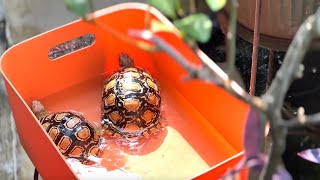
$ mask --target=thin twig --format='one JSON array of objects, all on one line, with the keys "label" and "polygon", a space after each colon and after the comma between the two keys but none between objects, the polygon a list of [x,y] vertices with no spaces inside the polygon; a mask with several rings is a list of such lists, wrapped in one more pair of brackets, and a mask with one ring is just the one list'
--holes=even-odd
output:
[{"label": "thin twig", "polygon": [[261,0],[256,0],[255,13],[255,20],[254,29],[253,42],[252,61],[251,71],[250,88],[250,95],[255,95],[256,77],[257,66],[259,45],[260,26],[261,7]]},{"label": "thin twig", "polygon": [[194,65],[193,65],[190,63],[188,63],[188,60],[171,45],[160,38],[154,35],[152,35],[150,40],[154,42],[159,50],[163,50],[164,51],[169,55],[174,58],[177,62],[179,62],[182,67],[187,70],[191,77],[192,76],[197,76],[199,69],[199,68]]},{"label": "thin twig", "polygon": [[[185,12],[181,5],[181,4],[180,0],[173,0],[175,1],[175,5],[176,11],[179,17],[180,16],[181,17],[185,15]],[[179,18],[176,16],[172,19],[175,20]]]},{"label": "thin twig", "polygon": [[267,84],[266,89],[268,89],[271,84],[273,78],[274,72],[274,57],[275,51],[271,49],[269,51],[269,58],[268,67],[268,71]]},{"label": "thin twig", "polygon": [[[212,74],[210,75],[217,77],[215,78],[220,80],[219,82],[215,82],[217,85],[223,88],[233,95],[237,98],[249,104],[254,107],[263,112],[266,112],[267,108],[266,104],[261,99],[257,97],[251,96],[245,91],[235,82],[228,77],[208,56],[200,50],[198,49],[196,52],[198,56],[202,61],[210,70]],[[215,74],[220,70],[221,70],[219,74]]]},{"label": "thin twig", "polygon": [[191,14],[196,12],[196,7],[195,0],[189,0],[189,13]]},{"label": "thin twig", "polygon": [[[225,89],[234,96],[260,110],[265,112],[267,107],[266,105],[260,98],[251,96],[246,92],[235,82],[228,77],[205,53],[198,49],[195,50],[198,56],[202,61],[204,66],[200,67],[191,63],[174,47],[156,35],[149,31],[142,31],[130,30],[129,35],[142,38],[146,40],[152,41],[156,45],[157,49],[165,52],[169,55],[176,61],[189,73],[190,77],[212,82],[221,87]],[[218,73],[216,72],[221,71]]]},{"label": "thin twig", "polygon": [[320,113],[316,113],[311,115],[307,115],[306,114],[305,119],[302,119],[297,117],[293,119],[285,121],[284,125],[288,128],[291,129],[293,129],[305,126],[311,126],[320,125]]},{"label": "thin twig", "polygon": [[228,65],[227,74],[231,74],[234,71],[235,67],[235,59],[236,41],[236,37],[237,15],[237,11],[238,5],[237,0],[231,0],[230,11],[230,17],[226,39],[227,52],[227,61]]},{"label": "thin twig", "polygon": [[[151,9],[151,5],[149,4],[148,4],[148,8],[145,14],[145,29],[150,29],[151,25],[151,12],[150,14]],[[149,3],[149,1],[147,2]]]}]

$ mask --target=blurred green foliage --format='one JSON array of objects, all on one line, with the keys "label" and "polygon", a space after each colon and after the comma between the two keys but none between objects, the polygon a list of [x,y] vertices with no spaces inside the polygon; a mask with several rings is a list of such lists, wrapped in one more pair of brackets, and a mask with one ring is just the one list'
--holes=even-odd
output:
[{"label": "blurred green foliage", "polygon": [[92,0],[64,0],[64,2],[68,10],[72,12],[78,16],[79,16],[84,19],[86,19],[86,15],[90,12],[91,9],[89,8],[92,7]]},{"label": "blurred green foliage", "polygon": [[[209,17],[209,16],[204,13],[199,13],[189,14],[181,16],[181,13],[177,13],[177,11],[181,12],[181,0],[148,0],[148,3],[152,6],[156,8],[168,17],[172,19],[173,23],[182,33],[183,37],[187,40],[194,40],[199,42],[204,43],[208,42],[211,36],[212,28],[212,22]],[[92,4],[92,0],[63,0],[68,10],[81,17],[86,20],[88,20],[86,15],[91,11]],[[217,11],[223,8],[226,3],[226,0],[206,0],[207,4],[212,11]]]},{"label": "blurred green foliage", "polygon": [[225,5],[227,0],[206,0],[207,4],[212,11],[218,11],[222,9]]},{"label": "blurred green foliage", "polygon": [[176,27],[183,32],[184,37],[188,39],[190,38],[193,39],[202,43],[206,43],[210,39],[212,30],[212,23],[210,19],[206,14],[200,13],[195,13],[197,14],[192,14],[181,19],[176,20],[173,22]]}]

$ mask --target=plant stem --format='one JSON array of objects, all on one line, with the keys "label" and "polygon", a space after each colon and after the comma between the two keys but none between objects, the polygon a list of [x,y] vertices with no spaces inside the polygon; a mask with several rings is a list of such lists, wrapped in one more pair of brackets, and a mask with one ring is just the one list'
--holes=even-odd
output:
[{"label": "plant stem", "polygon": [[274,72],[274,57],[275,51],[271,49],[269,51],[269,56],[268,71],[268,75],[266,89],[268,89],[271,84],[273,78]]},{"label": "plant stem", "polygon": [[250,88],[250,95],[255,95],[256,77],[257,66],[259,45],[260,24],[261,8],[261,0],[256,0],[255,13],[255,18],[254,31],[253,42],[252,61],[251,71]]},{"label": "plant stem", "polygon": [[227,74],[231,74],[234,71],[235,67],[235,58],[236,42],[236,38],[237,12],[238,5],[237,0],[231,0],[230,18],[229,21],[228,30],[226,38],[227,54],[227,61],[228,65]]},{"label": "plant stem", "polygon": [[307,126],[312,126],[319,125],[320,123],[320,113],[314,113],[316,114],[308,115],[306,116],[302,119],[298,117],[287,121],[285,121],[284,125],[289,129],[293,129],[302,127]]},{"label": "plant stem", "polygon": [[[151,9],[151,5],[149,4],[148,4],[148,8],[145,14],[145,29],[149,30],[151,26],[151,12],[150,14]],[[147,2],[149,3],[149,1]]]},{"label": "plant stem", "polygon": [[189,0],[189,13],[191,14],[196,12],[196,7],[195,0]]}]

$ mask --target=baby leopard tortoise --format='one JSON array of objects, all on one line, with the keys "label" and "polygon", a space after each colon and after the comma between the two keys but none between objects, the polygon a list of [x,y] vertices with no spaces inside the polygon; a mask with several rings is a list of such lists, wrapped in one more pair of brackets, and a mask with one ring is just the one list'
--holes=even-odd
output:
[{"label": "baby leopard tortoise", "polygon": [[97,134],[94,129],[87,121],[84,117],[80,115],[73,112],[64,112],[50,113],[46,112],[42,104],[38,101],[32,101],[32,110],[40,122],[42,126],[46,131],[58,148],[63,155],[68,158],[73,158],[77,159],[81,162],[85,163],[89,162],[88,157],[89,155],[98,156],[100,152],[99,146],[100,144],[100,138]]},{"label": "baby leopard tortoise", "polygon": [[124,137],[128,138],[147,137],[155,132],[161,127],[160,120],[160,112],[161,98],[159,88],[155,79],[146,71],[140,68],[134,66],[133,60],[127,54],[120,54],[119,59],[120,69],[114,72],[106,82],[105,81],[102,97],[102,124],[103,128],[107,134],[115,138]]}]

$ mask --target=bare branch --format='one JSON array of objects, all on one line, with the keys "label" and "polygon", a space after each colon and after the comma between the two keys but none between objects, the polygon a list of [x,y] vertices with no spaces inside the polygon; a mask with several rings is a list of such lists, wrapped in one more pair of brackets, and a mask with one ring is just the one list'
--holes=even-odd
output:
[{"label": "bare branch", "polygon": [[316,13],[305,20],[297,32],[287,52],[282,65],[278,71],[269,89],[266,93],[262,98],[268,105],[268,109],[267,115],[269,119],[271,128],[270,131],[272,139],[273,145],[269,157],[267,166],[264,169],[259,179],[271,179],[273,174],[278,166],[282,163],[281,157],[285,149],[286,141],[287,129],[284,125],[284,121],[281,117],[280,109],[283,105],[283,102],[287,91],[290,85],[293,80],[302,76],[303,69],[302,62],[305,55],[311,43],[314,38],[319,36],[318,27],[318,23],[320,16],[320,10],[318,9]]},{"label": "bare branch", "polygon": [[[283,63],[277,73],[270,87],[267,92],[262,98],[272,100],[267,103],[271,106],[274,106],[270,109],[279,109],[282,107],[285,95],[292,81],[297,78],[300,78],[302,74],[303,68],[301,64],[306,53],[310,45],[312,40],[319,34],[314,32],[317,27],[315,19],[319,18],[320,11],[318,10],[315,15],[311,16],[307,19],[305,21],[301,26],[297,32],[288,50],[284,59]],[[270,98],[271,95],[274,98]]]},{"label": "bare branch", "polygon": [[164,51],[169,55],[175,59],[184,69],[186,69],[191,76],[197,76],[198,73],[199,75],[199,71],[200,69],[188,62],[188,60],[179,52],[171,45],[155,35],[151,34],[151,36],[150,40],[154,42],[159,50],[163,50]]},{"label": "bare branch", "polygon": [[255,107],[261,111],[266,112],[267,105],[259,98],[251,96],[246,92],[235,82],[228,77],[205,53],[198,49],[196,51],[197,54],[205,65],[206,66],[200,67],[192,64],[178,51],[171,45],[156,35],[149,31],[143,30],[145,31],[137,30],[131,30],[129,33],[130,35],[142,38],[147,40],[151,40],[155,44],[157,49],[164,51],[169,55],[183,67],[189,74],[191,78],[199,78],[199,79],[212,82],[223,88],[236,97],[241,100]]},{"label": "bare branch", "polygon": [[293,129],[305,126],[315,126],[320,125],[320,113],[315,113],[315,114],[303,116],[306,118],[304,119],[300,119],[302,118],[298,116],[298,117],[287,121],[286,120],[284,124],[287,128],[292,129]]},{"label": "bare branch", "polygon": [[247,103],[256,108],[260,111],[265,112],[267,111],[267,107],[266,103],[263,102],[262,99],[257,97],[251,96],[245,91],[235,82],[228,77],[207,55],[200,50],[199,49],[195,51],[199,57],[202,61],[210,70],[212,75],[210,76],[214,76],[219,79],[220,79],[220,83],[218,82],[214,82],[219,86],[223,88],[236,97],[241,100]]}]

